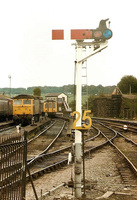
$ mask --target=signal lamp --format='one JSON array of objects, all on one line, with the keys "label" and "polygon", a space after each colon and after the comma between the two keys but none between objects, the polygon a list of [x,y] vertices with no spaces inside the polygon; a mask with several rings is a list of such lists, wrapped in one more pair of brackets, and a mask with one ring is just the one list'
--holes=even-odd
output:
[{"label": "signal lamp", "polygon": [[94,34],[94,38],[100,38],[102,36],[102,32],[100,31],[95,31]]},{"label": "signal lamp", "polygon": [[112,36],[112,31],[109,29],[108,29],[103,32],[103,36],[107,39],[111,38]]},{"label": "signal lamp", "polygon": [[97,41],[104,41],[110,39],[112,36],[112,31],[109,29],[104,30],[98,29],[92,30],[93,32],[93,37],[91,37]]}]

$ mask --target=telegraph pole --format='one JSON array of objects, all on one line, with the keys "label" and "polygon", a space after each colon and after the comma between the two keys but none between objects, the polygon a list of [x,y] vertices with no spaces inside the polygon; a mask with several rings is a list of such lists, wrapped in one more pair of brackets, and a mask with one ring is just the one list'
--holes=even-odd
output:
[{"label": "telegraph pole", "polygon": [[8,76],[8,77],[10,81],[9,86],[9,94],[11,98],[11,75]]}]

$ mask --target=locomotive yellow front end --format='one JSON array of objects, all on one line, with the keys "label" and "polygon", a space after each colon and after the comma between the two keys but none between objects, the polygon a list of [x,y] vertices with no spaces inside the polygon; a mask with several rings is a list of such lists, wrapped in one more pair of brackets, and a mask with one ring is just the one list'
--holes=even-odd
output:
[{"label": "locomotive yellow front end", "polygon": [[43,105],[43,112],[48,114],[48,116],[51,115],[49,116],[54,115],[55,115],[57,111],[57,102],[52,100],[48,100],[44,102]]},{"label": "locomotive yellow front end", "polygon": [[31,99],[14,99],[13,102],[13,115],[24,115],[22,114],[27,115],[33,115],[33,102],[35,102]]},{"label": "locomotive yellow front end", "polygon": [[38,121],[41,114],[40,104],[40,100],[37,98],[31,95],[19,95],[13,98],[13,118],[14,122],[23,124],[25,125],[26,124],[30,124],[32,122],[32,118],[34,121]]}]

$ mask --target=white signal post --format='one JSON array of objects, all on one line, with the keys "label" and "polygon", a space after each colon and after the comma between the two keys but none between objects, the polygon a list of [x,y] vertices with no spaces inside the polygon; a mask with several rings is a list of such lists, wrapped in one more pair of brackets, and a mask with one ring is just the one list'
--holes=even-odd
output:
[{"label": "white signal post", "polygon": [[[82,101],[82,66],[83,62],[87,60],[89,58],[107,47],[107,41],[101,43],[78,41],[77,42],[75,45],[76,49],[76,112],[77,110],[80,114],[80,117],[78,121],[76,123],[76,127],[81,127],[82,107],[81,109]],[[81,184],[81,180],[82,162],[82,135],[81,131],[77,130],[75,130],[75,179],[74,183],[75,189],[75,197],[77,198],[81,198],[82,194]],[[85,46],[90,46],[91,48],[91,53],[84,58],[82,56],[82,52],[83,46],[85,49]],[[99,48],[96,50],[94,50],[95,43],[99,45]]]},{"label": "white signal post", "polygon": [[[82,154],[82,147],[81,149],[82,141],[82,135],[81,131],[77,130],[75,130],[75,179],[74,183],[75,191],[75,196],[76,198],[80,198],[82,196],[81,187],[81,172]],[[82,46],[77,43],[76,46],[77,50],[76,55],[77,56],[76,63],[76,112],[77,110],[80,114],[80,117],[76,124],[76,128],[78,125],[80,128],[81,124],[82,108],[81,109],[82,97],[81,95],[82,91],[82,86],[81,88],[82,82],[82,78],[81,80],[82,72],[82,62],[78,62],[82,57]]]},{"label": "white signal post", "polygon": [[[91,121],[90,117],[86,116],[87,113],[90,113],[90,111],[85,111],[85,113],[83,116],[83,120],[88,119],[89,119],[89,127],[84,124],[85,129],[84,127],[83,129],[81,121],[82,115],[82,107],[81,109],[82,101],[82,64],[89,58],[107,47],[107,40],[112,37],[112,32],[109,28],[108,30],[105,24],[108,19],[106,20],[101,20],[100,23],[99,28],[95,30],[96,29],[90,29],[74,30],[70,30],[69,34],[68,34],[63,30],[52,30],[52,39],[55,40],[65,40],[67,35],[70,38],[66,38],[69,39],[76,40],[75,46],[76,52],[76,110],[77,111],[73,112],[73,117],[75,113],[76,115],[76,119],[74,123],[73,122],[73,127],[75,130],[75,178],[74,182],[75,192],[75,197],[77,198],[81,198],[82,196],[81,178],[82,164],[82,134],[80,130],[89,129],[90,125],[91,127]],[[84,59],[82,56],[82,52],[83,48],[89,46],[91,50],[91,52]],[[94,41],[90,42],[84,42],[85,39],[95,39]]]}]

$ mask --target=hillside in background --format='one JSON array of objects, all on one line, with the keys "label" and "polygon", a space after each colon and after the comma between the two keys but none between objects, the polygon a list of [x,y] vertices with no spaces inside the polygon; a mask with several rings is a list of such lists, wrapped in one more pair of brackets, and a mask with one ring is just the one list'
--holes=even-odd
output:
[{"label": "hillside in background", "polygon": [[[69,96],[74,95],[75,91],[74,85],[65,85],[61,87],[49,86],[43,86],[45,87],[38,86],[25,88],[11,88],[11,91],[10,88],[0,88],[0,94],[4,94],[10,96],[10,90],[11,92],[11,97],[21,94],[28,94],[32,95],[33,93],[34,88],[39,87],[41,89],[41,93],[43,97],[47,94],[50,93],[62,93],[62,92],[68,95]],[[88,95],[92,95],[105,94],[111,94],[116,86],[105,86],[105,87],[101,85],[96,86],[92,85],[88,86]],[[82,90],[83,90],[83,94],[87,91],[87,87],[84,86]]]}]

